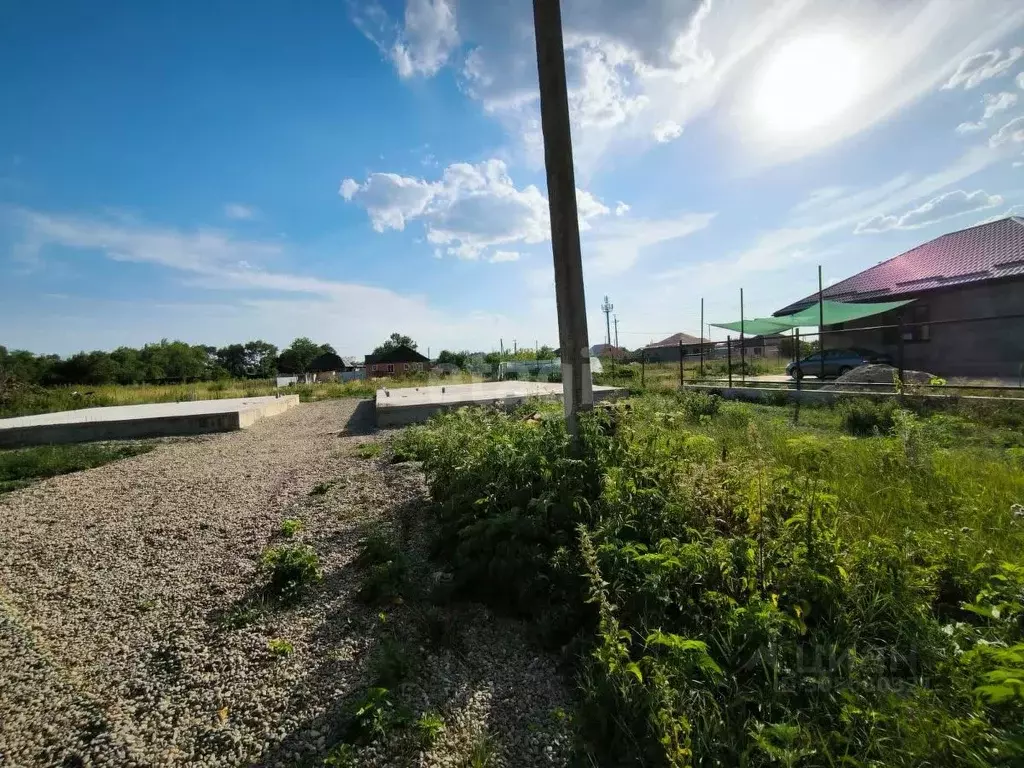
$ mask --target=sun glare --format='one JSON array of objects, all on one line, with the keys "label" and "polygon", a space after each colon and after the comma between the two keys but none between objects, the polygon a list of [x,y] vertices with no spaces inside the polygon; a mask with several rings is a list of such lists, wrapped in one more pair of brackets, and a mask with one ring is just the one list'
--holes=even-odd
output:
[{"label": "sun glare", "polygon": [[820,127],[834,120],[850,107],[860,93],[862,54],[849,39],[839,34],[823,34],[792,40],[776,51],[759,77],[756,85],[755,102],[756,116],[769,128],[777,132],[796,133]]}]

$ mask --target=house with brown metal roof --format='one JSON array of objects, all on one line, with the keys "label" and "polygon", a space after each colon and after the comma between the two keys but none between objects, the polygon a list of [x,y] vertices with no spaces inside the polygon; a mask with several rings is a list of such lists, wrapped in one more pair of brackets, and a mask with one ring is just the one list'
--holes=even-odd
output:
[{"label": "house with brown metal roof", "polygon": [[[910,305],[887,313],[825,328],[824,348],[862,347],[890,355],[895,361],[902,352],[904,367],[947,376],[1018,377],[1024,365],[1024,218],[1008,217],[943,235],[824,289],[823,299],[844,302],[864,302],[915,299]],[[817,302],[818,294],[812,294],[775,312],[777,316],[799,311]]]},{"label": "house with brown metal roof", "polygon": [[700,354],[701,344],[705,345],[705,355],[710,348],[711,341],[704,339],[680,332],[672,335],[660,341],[646,345],[642,351],[647,362],[666,362],[679,361],[681,353],[685,357]]}]

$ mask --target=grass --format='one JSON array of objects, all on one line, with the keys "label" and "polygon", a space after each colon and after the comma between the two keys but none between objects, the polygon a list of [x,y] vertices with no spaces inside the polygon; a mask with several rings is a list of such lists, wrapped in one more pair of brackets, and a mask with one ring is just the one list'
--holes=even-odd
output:
[{"label": "grass", "polygon": [[570,442],[555,405],[542,421],[481,409],[447,413],[395,437],[400,450],[423,461],[434,506],[437,557],[452,571],[455,592],[531,620],[546,643],[569,650],[580,699],[574,719],[580,763],[595,765],[899,766],[1024,764],[1024,523],[1012,512],[1024,497],[1022,414],[1006,407],[982,411],[965,406],[928,414],[858,402],[830,408],[802,408],[800,425],[793,425],[791,408],[723,402],[709,395],[647,394],[584,417],[579,444]]},{"label": "grass", "polygon": [[383,444],[375,442],[361,443],[355,450],[355,455],[360,458],[365,459],[370,459],[375,458],[381,455],[384,448]]},{"label": "grass", "polygon": [[42,446],[11,450],[0,451],[0,493],[24,487],[37,480],[92,468],[115,461],[148,452],[153,449],[153,445],[142,443],[111,444],[107,443]]},{"label": "grass", "polygon": [[71,386],[47,388],[39,387],[27,387],[0,398],[0,418],[96,407],[264,396],[271,396],[279,393],[299,396],[302,403],[341,398],[373,398],[378,389],[463,383],[483,380],[468,374],[446,377],[436,377],[423,374],[409,377],[300,384],[278,389],[275,379],[206,381],[188,384]]}]

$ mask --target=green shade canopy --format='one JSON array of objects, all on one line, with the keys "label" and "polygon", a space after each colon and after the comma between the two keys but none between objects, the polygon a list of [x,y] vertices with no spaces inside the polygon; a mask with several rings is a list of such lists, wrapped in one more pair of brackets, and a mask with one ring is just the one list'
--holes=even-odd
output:
[{"label": "green shade canopy", "polygon": [[[909,300],[869,303],[846,303],[826,300],[822,302],[823,308],[823,325],[833,325],[879,314],[901,307],[913,301]],[[796,313],[775,318],[775,320],[789,322],[791,327],[806,327],[819,325],[820,321],[819,302],[812,305]]]},{"label": "green shade canopy", "polygon": [[778,317],[764,318],[754,318],[725,323],[711,323],[715,327],[755,335],[774,334],[797,327],[809,327],[818,326],[823,316],[823,325],[833,325],[886,312],[904,306],[914,300],[913,299],[900,301],[865,303],[847,303],[824,300],[820,309],[817,302],[799,312]]},{"label": "green shade canopy", "polygon": [[755,335],[762,335],[775,334],[790,329],[795,326],[780,318],[749,318],[742,322],[738,321],[727,323],[711,323],[715,327]]}]

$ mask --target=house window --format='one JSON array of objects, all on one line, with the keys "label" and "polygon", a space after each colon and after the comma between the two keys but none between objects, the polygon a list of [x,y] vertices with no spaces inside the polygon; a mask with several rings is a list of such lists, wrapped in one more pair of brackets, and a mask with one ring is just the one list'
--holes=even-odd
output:
[{"label": "house window", "polygon": [[394,363],[390,363],[386,365],[386,372],[391,373],[393,373],[395,369]]},{"label": "house window", "polygon": [[903,334],[905,342],[926,342],[930,340],[930,325],[920,323],[927,323],[930,319],[928,306],[924,304],[915,303],[908,306],[908,310],[905,316],[905,323],[912,324],[904,328]]}]

